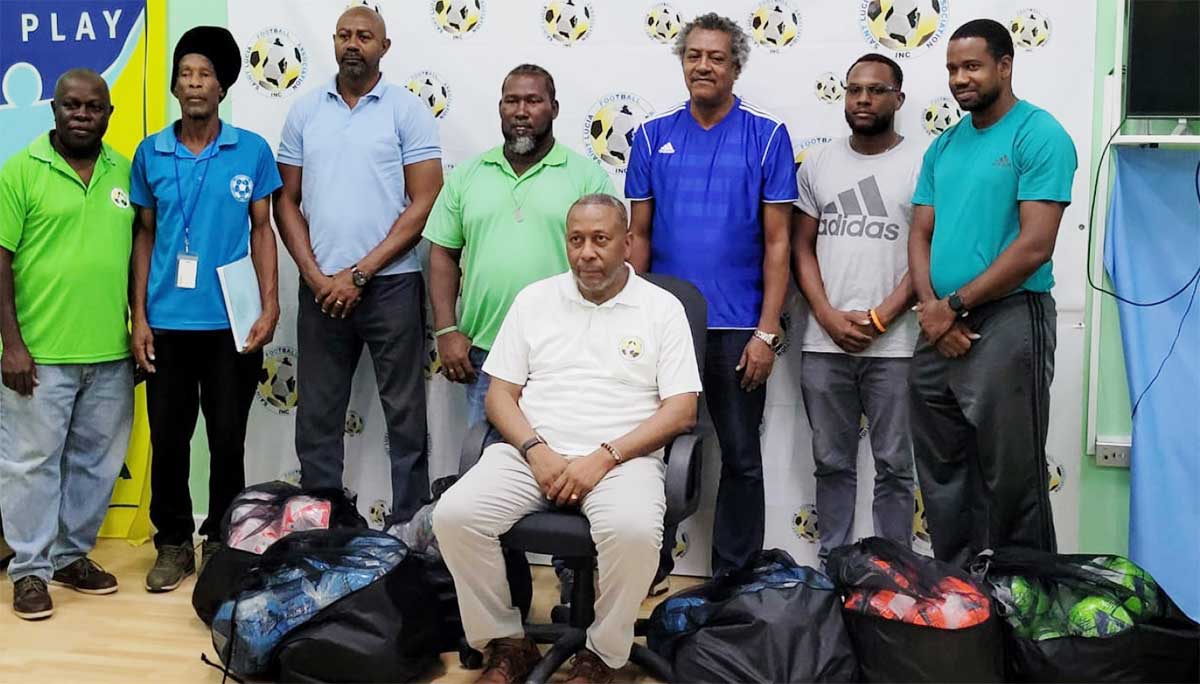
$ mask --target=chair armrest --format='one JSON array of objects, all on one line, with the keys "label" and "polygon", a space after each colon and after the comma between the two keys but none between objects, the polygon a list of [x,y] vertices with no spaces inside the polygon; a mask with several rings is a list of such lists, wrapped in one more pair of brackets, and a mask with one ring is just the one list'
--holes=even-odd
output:
[{"label": "chair armrest", "polygon": [[694,513],[698,508],[703,459],[702,454],[703,440],[699,434],[692,432],[682,434],[674,438],[667,448],[666,454],[667,464],[665,480],[666,510],[663,524],[668,527],[676,525]]},{"label": "chair armrest", "polygon": [[486,421],[480,421],[468,430],[463,440],[458,475],[464,475],[481,457],[490,428],[490,424]]}]

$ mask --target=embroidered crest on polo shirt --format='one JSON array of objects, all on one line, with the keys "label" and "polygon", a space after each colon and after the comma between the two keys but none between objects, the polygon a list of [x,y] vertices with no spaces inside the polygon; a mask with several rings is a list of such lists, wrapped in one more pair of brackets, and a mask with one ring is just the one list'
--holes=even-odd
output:
[{"label": "embroidered crest on polo shirt", "polygon": [[634,336],[627,336],[621,340],[619,347],[620,354],[626,359],[632,361],[638,359],[643,354],[644,342],[640,337]]},{"label": "embroidered crest on polo shirt", "polygon": [[115,206],[122,209],[126,209],[130,207],[130,203],[128,195],[124,189],[120,188],[113,188],[110,194],[111,200]]},{"label": "embroidered crest on polo shirt", "polygon": [[251,178],[243,174],[239,174],[230,179],[230,191],[235,200],[245,203],[251,199],[253,191],[254,184]]}]

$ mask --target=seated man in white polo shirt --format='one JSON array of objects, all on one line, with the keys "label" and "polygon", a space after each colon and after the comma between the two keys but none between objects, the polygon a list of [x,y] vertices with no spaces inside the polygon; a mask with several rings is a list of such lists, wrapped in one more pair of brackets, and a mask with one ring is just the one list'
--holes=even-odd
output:
[{"label": "seated man in white polo shirt", "polygon": [[469,644],[489,652],[488,664],[478,682],[522,682],[539,657],[536,645],[524,635],[520,612],[512,607],[498,538],[527,514],[556,507],[579,507],[588,519],[598,555],[598,597],[585,648],[575,656],[568,682],[607,682],[629,659],[637,614],[657,568],[665,509],[663,448],[672,438],[694,426],[701,385],[688,323],[682,305],[673,295],[637,276],[626,263],[631,243],[626,209],[611,195],[586,195],[573,204],[567,215],[567,250],[571,271],[533,283],[522,290],[508,312],[483,370],[493,378],[485,402],[487,417],[507,442],[488,446],[477,465],[442,496],[432,521],[443,555],[455,581],[462,620]]}]

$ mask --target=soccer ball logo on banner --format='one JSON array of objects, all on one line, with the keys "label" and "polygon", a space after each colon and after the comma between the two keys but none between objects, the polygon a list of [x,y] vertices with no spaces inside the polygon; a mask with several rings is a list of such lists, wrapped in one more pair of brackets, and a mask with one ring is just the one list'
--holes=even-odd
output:
[{"label": "soccer ball logo on banner", "polygon": [[429,109],[435,118],[443,118],[448,112],[451,96],[449,88],[440,76],[430,71],[419,71],[408,78],[406,85],[407,89],[419,98]]},{"label": "soccer ball logo on banner", "polygon": [[1048,480],[1048,489],[1050,493],[1056,493],[1062,491],[1065,484],[1066,475],[1063,466],[1048,455],[1047,456]]},{"label": "soccer ball logo on banner", "polygon": [[921,553],[931,550],[931,538],[929,532],[929,525],[922,493],[919,487],[914,490],[914,500],[915,506],[914,510],[912,539],[913,549]]},{"label": "soccer ball logo on banner", "polygon": [[912,57],[936,44],[946,30],[949,12],[948,0],[861,0],[859,20],[865,38],[898,58]]},{"label": "soccer ball logo on banner", "polygon": [[359,413],[353,410],[348,410],[345,420],[344,430],[345,436],[354,437],[361,435],[365,428],[365,420]]},{"label": "soccer ball logo on banner", "polygon": [[845,95],[845,84],[842,78],[832,72],[825,72],[819,76],[815,84],[814,89],[816,97],[823,103],[831,104],[842,101]]},{"label": "soccer ball logo on banner", "polygon": [[686,531],[680,530],[677,535],[675,544],[672,550],[672,555],[674,559],[678,560],[684,557],[687,553],[690,547],[690,542],[688,533]]},{"label": "soccer ball logo on banner", "polygon": [[1033,50],[1042,46],[1048,41],[1051,33],[1051,27],[1048,19],[1040,11],[1033,9],[1024,9],[1009,22],[1009,29],[1015,45],[1026,50]]},{"label": "soccer ball logo on banner", "polygon": [[631,93],[613,93],[598,100],[591,108],[584,124],[584,137],[585,149],[594,160],[601,161],[617,171],[622,172],[627,168],[635,131],[640,123],[653,112],[651,105],[639,96]]},{"label": "soccer ball logo on banner", "polygon": [[811,543],[819,543],[819,538],[818,515],[815,505],[811,504],[805,504],[794,514],[792,528],[794,533],[802,540]]},{"label": "soccer ball logo on banner", "polygon": [[959,121],[963,116],[962,111],[952,99],[941,97],[932,101],[926,108],[923,115],[923,121],[926,132],[933,136],[940,135]]},{"label": "soccer ball logo on banner", "polygon": [[308,70],[308,62],[305,50],[299,41],[283,29],[271,27],[257,33],[244,54],[244,70],[248,79],[256,91],[270,96],[279,97],[287,95],[299,88],[307,76]]},{"label": "soccer ball logo on banner", "polygon": [[544,4],[543,13],[543,27],[548,38],[554,42],[562,45],[569,46],[585,39],[590,35],[592,24],[593,13],[591,4],[582,0],[553,0]]},{"label": "soccer ball logo on banner", "polygon": [[432,16],[438,28],[445,34],[455,38],[461,38],[477,31],[482,20],[484,12],[484,6],[482,0],[433,0],[431,7]]},{"label": "soccer ball logo on banner", "polygon": [[265,353],[258,381],[258,395],[260,403],[280,414],[288,414],[296,407],[298,398],[296,370],[296,353],[291,347],[279,346]]},{"label": "soccer ball logo on banner", "polygon": [[371,9],[382,16],[382,12],[379,5],[368,0],[353,0],[347,4],[345,9],[350,9],[356,7],[365,7]]},{"label": "soccer ball logo on banner", "polygon": [[376,529],[383,529],[388,517],[391,513],[390,507],[386,501],[380,499],[374,501],[370,506],[368,510],[368,517],[371,528]]},{"label": "soccer ball logo on banner", "polygon": [[826,143],[831,142],[832,138],[823,136],[816,136],[794,140],[793,147],[795,158],[795,162],[797,169],[803,164],[809,150],[813,146]]},{"label": "soccer ball logo on banner", "polygon": [[[427,325],[425,332],[426,363],[424,365],[424,375],[427,381],[431,379],[441,372],[442,366],[437,348],[437,343],[431,327]],[[428,320],[432,320],[432,316],[428,316]]]},{"label": "soccer ball logo on banner", "polygon": [[657,42],[665,44],[671,44],[679,34],[682,24],[681,14],[669,4],[661,3],[653,6],[646,14],[644,27],[648,36]]},{"label": "soccer ball logo on banner", "polygon": [[758,2],[750,14],[749,23],[753,40],[759,45],[774,50],[786,47],[793,44],[799,36],[801,28],[801,17],[797,8],[790,2]]}]

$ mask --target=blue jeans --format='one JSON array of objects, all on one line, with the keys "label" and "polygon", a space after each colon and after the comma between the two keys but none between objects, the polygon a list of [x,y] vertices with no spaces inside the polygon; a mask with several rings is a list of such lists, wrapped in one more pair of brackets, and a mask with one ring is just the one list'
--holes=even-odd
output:
[{"label": "blue jeans", "polygon": [[97,364],[36,366],[39,384],[29,398],[0,385],[0,517],[3,521],[5,539],[16,553],[8,569],[11,580],[33,575],[48,582],[55,571],[86,555],[93,547],[110,502],[113,486],[126,456],[133,415],[133,380],[131,360],[124,360]]},{"label": "blue jeans", "polygon": [[469,351],[469,360],[476,373],[476,380],[466,386],[467,412],[466,421],[469,428],[486,419],[485,408],[485,397],[490,384],[490,376],[482,372],[482,367],[488,356],[488,351],[472,346]]}]

